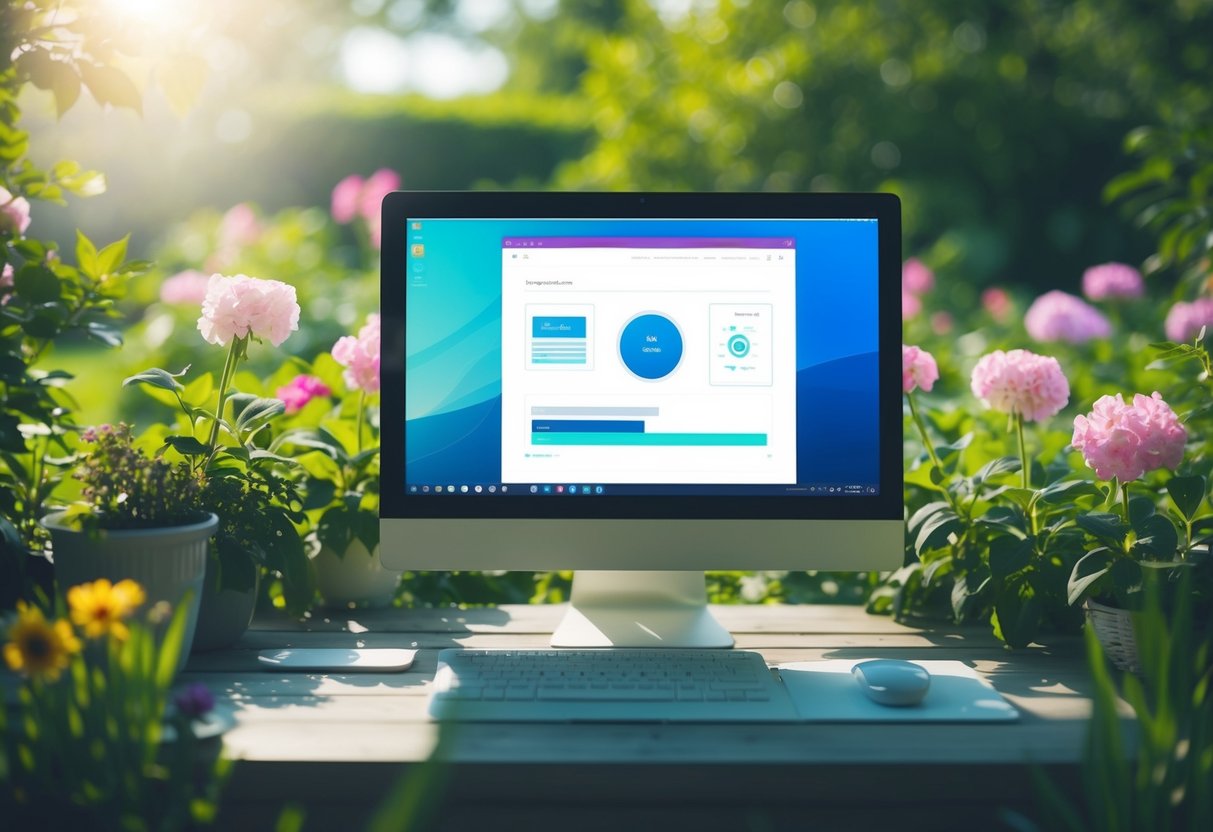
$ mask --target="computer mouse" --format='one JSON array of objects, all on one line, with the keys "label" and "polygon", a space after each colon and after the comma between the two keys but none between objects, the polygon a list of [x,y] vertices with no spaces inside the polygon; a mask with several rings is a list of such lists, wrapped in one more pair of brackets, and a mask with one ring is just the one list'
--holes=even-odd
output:
[{"label": "computer mouse", "polygon": [[930,685],[930,674],[917,663],[902,660],[876,659],[858,663],[851,670],[860,687],[869,698],[882,705],[900,707],[918,705],[926,695]]}]

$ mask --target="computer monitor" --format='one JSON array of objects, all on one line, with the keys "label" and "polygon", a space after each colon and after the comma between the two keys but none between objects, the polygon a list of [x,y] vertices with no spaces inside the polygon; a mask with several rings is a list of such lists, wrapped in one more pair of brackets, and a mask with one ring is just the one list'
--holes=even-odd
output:
[{"label": "computer monitor", "polygon": [[892,194],[784,194],[396,192],[383,202],[382,267],[381,554],[386,567],[413,570],[575,570],[570,609],[552,641],[555,646],[732,646],[733,640],[706,607],[703,570],[888,570],[901,566],[903,549],[900,285],[900,203]]}]

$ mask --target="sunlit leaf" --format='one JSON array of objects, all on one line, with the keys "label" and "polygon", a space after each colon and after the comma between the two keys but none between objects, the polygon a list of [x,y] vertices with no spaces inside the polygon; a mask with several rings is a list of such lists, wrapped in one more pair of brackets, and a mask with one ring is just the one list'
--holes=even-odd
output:
[{"label": "sunlit leaf", "polygon": [[135,85],[125,73],[115,67],[82,62],[78,65],[82,80],[98,103],[132,109],[141,114],[141,96]]},{"label": "sunlit leaf", "polygon": [[185,117],[193,106],[204,85],[209,68],[205,60],[193,53],[180,53],[157,67],[155,74],[161,90],[177,117]]}]

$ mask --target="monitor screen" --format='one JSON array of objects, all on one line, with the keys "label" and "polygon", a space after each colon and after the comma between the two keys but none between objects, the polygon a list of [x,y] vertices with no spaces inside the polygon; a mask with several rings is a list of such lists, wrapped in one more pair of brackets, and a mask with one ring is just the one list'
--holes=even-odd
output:
[{"label": "monitor screen", "polygon": [[[786,565],[866,569],[899,565],[902,512],[900,352],[900,220],[898,200],[888,195],[412,193],[390,194],[384,205],[381,503],[386,535],[407,550],[384,558],[411,568],[779,568]],[[838,544],[860,526],[839,521],[885,521],[880,556]],[[782,537],[756,554],[730,555],[756,536]],[[833,558],[814,556],[815,543],[829,539]],[[751,527],[722,521],[786,521]],[[637,534],[636,546],[606,548]],[[492,540],[491,552],[470,552]]]}]

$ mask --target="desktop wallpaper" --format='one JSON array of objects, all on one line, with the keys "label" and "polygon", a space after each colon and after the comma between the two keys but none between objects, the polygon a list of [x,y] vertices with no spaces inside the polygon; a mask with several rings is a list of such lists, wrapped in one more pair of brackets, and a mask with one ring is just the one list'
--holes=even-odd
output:
[{"label": "desktop wallpaper", "polygon": [[[874,482],[878,480],[879,435],[877,411],[877,221],[844,220],[483,220],[422,218],[410,220],[408,267],[406,297],[405,475],[408,483],[437,482],[493,483],[501,481],[501,250],[505,236],[622,236],[795,237],[796,286],[797,482]],[[415,245],[424,246],[423,257],[412,256]]]}]

